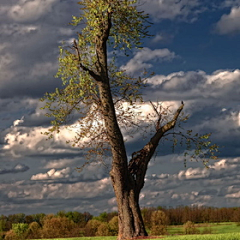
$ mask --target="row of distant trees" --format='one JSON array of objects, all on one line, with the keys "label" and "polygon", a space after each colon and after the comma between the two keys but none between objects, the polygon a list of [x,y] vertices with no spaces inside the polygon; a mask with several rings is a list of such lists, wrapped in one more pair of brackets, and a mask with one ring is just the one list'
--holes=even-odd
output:
[{"label": "row of distant trees", "polygon": [[[105,213],[107,212],[102,213],[98,216],[94,216],[87,212],[82,213],[69,211],[71,212],[60,211],[56,214],[49,214],[47,215],[42,213],[38,214],[26,215],[22,213],[14,214],[6,216],[2,215],[0,217],[0,228],[1,238],[8,240],[29,239],[52,238],[69,237],[92,236],[104,236],[117,235],[118,231],[118,221],[117,212]],[[196,207],[198,206],[187,207],[185,206],[181,206],[174,208],[165,208],[161,207],[155,208],[143,208],[142,213],[147,230],[154,235],[165,234],[167,225],[181,225],[190,221],[193,223],[228,222],[236,222],[240,223],[240,207],[230,208]]]}]

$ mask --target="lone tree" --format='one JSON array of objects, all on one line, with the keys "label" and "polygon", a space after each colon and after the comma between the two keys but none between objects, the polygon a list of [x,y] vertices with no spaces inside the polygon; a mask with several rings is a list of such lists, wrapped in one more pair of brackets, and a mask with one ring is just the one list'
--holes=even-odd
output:
[{"label": "lone tree", "polygon": [[[216,147],[208,141],[210,134],[201,136],[193,135],[189,130],[185,134],[173,130],[179,120],[185,120],[180,116],[184,106],[183,101],[175,112],[171,112],[158,102],[149,102],[154,112],[153,120],[155,120],[154,131],[151,138],[143,148],[133,153],[131,159],[128,158],[122,132],[123,128],[131,129],[135,126],[139,131],[144,123],[139,114],[139,107],[143,101],[141,90],[146,82],[146,75],[142,74],[137,78],[128,75],[126,71],[119,69],[115,63],[117,53],[110,58],[108,54],[108,49],[116,53],[122,51],[127,55],[128,51],[136,47],[140,48],[142,39],[148,36],[148,16],[143,12],[138,10],[137,0],[81,0],[79,4],[81,9],[81,17],[73,16],[72,25],[77,26],[81,29],[70,47],[60,46],[59,69],[56,77],[61,77],[63,84],[62,88],[52,93],[47,93],[43,99],[46,103],[45,107],[49,110],[48,116],[53,117],[52,126],[46,134],[51,138],[54,132],[59,132],[63,126],[72,127],[76,134],[73,144],[86,149],[90,155],[86,160],[86,164],[90,162],[94,155],[97,160],[110,149],[111,167],[110,175],[117,201],[119,229],[118,240],[147,235],[144,225],[139,205],[139,196],[144,184],[144,180],[149,162],[153,156],[160,140],[167,135],[172,134],[174,146],[178,136],[185,140],[187,150],[193,142],[196,148],[192,156],[208,154],[213,157]],[[79,119],[73,127],[73,115]],[[149,116],[146,116],[145,124],[150,125]]]}]

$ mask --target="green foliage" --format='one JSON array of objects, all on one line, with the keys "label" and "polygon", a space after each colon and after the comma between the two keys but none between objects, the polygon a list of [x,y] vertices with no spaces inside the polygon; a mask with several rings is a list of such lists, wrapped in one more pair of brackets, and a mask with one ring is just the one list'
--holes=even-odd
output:
[{"label": "green foliage", "polygon": [[112,236],[117,236],[118,232],[118,216],[114,216],[109,222],[109,226],[110,230]]},{"label": "green foliage", "polygon": [[217,154],[219,151],[219,146],[211,142],[210,139],[212,134],[210,133],[200,135],[199,133],[193,133],[193,130],[186,130],[182,127],[182,123],[184,123],[188,120],[188,116],[183,116],[179,119],[178,124],[178,129],[182,130],[183,131],[178,131],[177,132],[175,128],[172,133],[167,133],[166,135],[172,134],[173,138],[172,139],[173,143],[172,148],[174,152],[176,146],[179,144],[185,147],[184,158],[184,164],[186,168],[187,160],[193,161],[194,160],[201,160],[205,167],[209,168],[208,167],[209,160],[217,160]]},{"label": "green foliage", "polygon": [[102,213],[98,216],[93,218],[93,219],[103,222],[107,222],[108,216],[107,212],[104,212]]},{"label": "green foliage", "polygon": [[[78,123],[74,126],[66,126],[77,134],[71,142],[73,146],[78,145],[84,148],[94,148],[88,153],[101,155],[108,150],[106,131],[101,110],[101,103],[98,82],[97,80],[102,73],[102,68],[105,67],[108,75],[104,77],[109,81],[114,101],[119,123],[125,126],[132,124],[133,118],[133,107],[123,107],[122,103],[127,102],[132,106],[134,101],[141,99],[140,89],[144,86],[145,78],[134,78],[118,68],[115,64],[115,58],[107,62],[107,52],[105,52],[105,56],[98,56],[99,44],[107,43],[113,48],[115,52],[119,49],[125,50],[140,46],[142,38],[149,35],[147,29],[149,24],[147,21],[148,16],[142,12],[137,11],[137,0],[116,1],[108,0],[83,0],[79,2],[82,11],[80,17],[73,16],[72,25],[76,26],[83,23],[85,26],[78,35],[78,39],[74,41],[72,49],[64,46],[60,47],[59,68],[56,77],[61,78],[64,86],[52,93],[46,93],[45,97],[40,99],[46,103],[44,108],[48,109],[47,117],[48,116],[54,119],[51,121],[52,127],[45,133],[49,138],[53,138],[53,132],[60,132],[61,126],[67,124],[74,113],[79,117]],[[103,57],[106,61],[99,59]]]},{"label": "green foliage", "polygon": [[4,219],[0,219],[0,232],[3,232],[5,230],[6,224],[6,220]]},{"label": "green foliage", "polygon": [[96,43],[94,41],[98,36],[102,34],[107,25],[108,22],[111,21],[111,27],[109,36],[109,40],[113,47],[123,49],[135,47],[140,45],[142,38],[148,35],[147,27],[145,23],[148,17],[148,15],[138,11],[136,7],[137,0],[126,0],[122,1],[116,0],[117,1],[107,0],[83,0],[78,3],[81,5],[82,15],[79,17],[74,16],[72,21],[72,25],[76,26],[83,22],[87,25],[82,31],[79,37],[80,43],[84,46],[89,46],[94,49]]},{"label": "green foliage", "polygon": [[28,228],[28,224],[24,223],[15,223],[17,224],[12,224],[12,229],[17,236],[23,238],[24,238],[26,233],[27,233]]}]

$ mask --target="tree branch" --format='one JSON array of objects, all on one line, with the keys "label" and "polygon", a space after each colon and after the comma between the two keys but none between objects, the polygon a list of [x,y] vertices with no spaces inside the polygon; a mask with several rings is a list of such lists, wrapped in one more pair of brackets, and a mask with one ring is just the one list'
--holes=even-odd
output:
[{"label": "tree branch", "polygon": [[102,81],[100,76],[95,73],[95,72],[91,70],[87,67],[82,64],[81,61],[80,53],[79,48],[77,44],[77,42],[78,41],[74,40],[73,47],[76,51],[77,55],[77,58],[80,68],[85,71],[89,73],[91,77],[92,76],[97,82],[101,82]]},{"label": "tree branch", "polygon": [[[168,131],[174,127],[180,114],[184,107],[184,106],[183,102],[180,107],[179,107],[174,115],[172,120],[166,123],[165,125],[158,129],[154,135],[146,145],[140,150],[134,153],[133,154],[128,166],[129,172],[133,177],[135,181],[136,192],[137,190],[140,194],[140,192],[144,185],[144,180],[146,173],[149,161],[150,161],[158,145],[160,140],[164,135],[164,133]],[[160,116],[160,112],[157,112],[159,117]],[[157,111],[156,107],[154,111]]]}]

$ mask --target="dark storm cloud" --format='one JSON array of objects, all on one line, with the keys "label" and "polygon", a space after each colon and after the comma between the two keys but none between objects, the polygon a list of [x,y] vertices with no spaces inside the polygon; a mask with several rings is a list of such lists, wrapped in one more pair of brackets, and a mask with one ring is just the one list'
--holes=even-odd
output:
[{"label": "dark storm cloud", "polygon": [[78,7],[73,7],[77,3],[72,0],[70,5],[69,1],[48,0],[50,1],[34,0],[35,1],[4,2],[2,9],[2,13],[6,19],[0,23],[1,31],[0,35],[1,39],[0,47],[1,59],[0,70],[2,68],[0,80],[0,97],[3,98],[22,96],[40,97],[47,91],[53,91],[55,87],[60,86],[61,82],[53,78],[57,70],[58,46],[62,40],[66,40],[71,37],[73,32],[67,23],[71,21],[71,16],[79,12]]},{"label": "dark storm cloud", "polygon": [[18,164],[16,165],[12,168],[0,168],[0,174],[4,174],[19,173],[24,172],[30,169],[29,168],[29,167],[23,164]]}]

